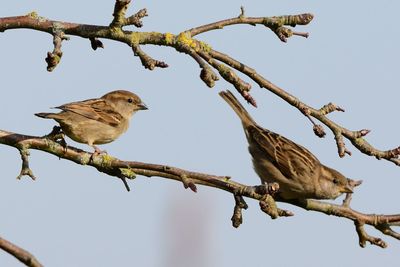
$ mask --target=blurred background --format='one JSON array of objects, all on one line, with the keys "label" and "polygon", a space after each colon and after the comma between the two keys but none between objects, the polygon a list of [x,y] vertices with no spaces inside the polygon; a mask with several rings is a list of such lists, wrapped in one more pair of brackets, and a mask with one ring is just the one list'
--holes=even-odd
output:
[{"label": "blurred background", "polygon": [[[353,222],[280,204],[295,213],[295,217],[272,220],[260,211],[256,201],[248,200],[249,208],[244,214],[244,224],[238,229],[232,228],[230,220],[234,205],[233,196],[223,191],[199,186],[197,195],[183,188],[182,184],[164,179],[140,177],[129,183],[132,190],[128,194],[120,180],[39,151],[31,151],[30,165],[38,179],[34,182],[28,177],[16,181],[21,165],[18,150],[7,146],[0,146],[1,177],[0,182],[0,235],[31,252],[46,266],[175,266],[329,266],[350,265],[375,266],[384,262],[386,266],[395,266],[399,259],[400,242],[383,235],[389,246],[386,250],[371,245],[360,249]],[[50,34],[27,30],[11,30],[0,34],[0,128],[25,134],[44,135],[52,129],[54,122],[37,118],[33,114],[64,103],[96,97],[115,89],[127,89],[139,94],[150,109],[134,116],[130,130],[115,142],[101,147],[120,159],[166,164],[194,171],[230,176],[239,182],[251,185],[258,184],[259,180],[253,170],[244,134],[239,121],[217,93],[233,87],[222,80],[211,90],[199,78],[200,69],[192,59],[169,48],[151,46],[141,47],[153,58],[167,62],[170,68],[146,71],[127,45],[104,39],[105,48],[93,52],[88,40],[73,36],[62,44],[63,58],[52,74],[46,71],[45,54],[53,49]],[[328,116],[349,129],[372,129],[367,140],[378,148],[389,149],[399,146],[398,101],[400,94],[398,88],[400,39],[397,17],[400,3],[396,1],[248,1],[137,1],[129,7],[128,15],[147,7],[149,15],[140,30],[177,33],[196,26],[240,15],[240,5],[244,5],[247,16],[271,16],[311,12],[316,16],[310,25],[295,30],[310,32],[310,38],[294,37],[282,44],[271,31],[261,26],[237,25],[201,35],[197,38],[256,69],[260,74],[310,105],[317,108],[331,101],[346,109],[346,113],[335,113]],[[259,109],[247,107],[259,124],[304,145],[317,155],[323,163],[336,168],[351,178],[365,180],[352,199],[353,208],[368,213],[399,213],[400,167],[361,154],[347,142],[354,155],[340,160],[331,132],[323,140],[316,137],[308,120],[299,112],[271,93],[253,84],[252,94],[258,101]],[[111,23],[114,1],[30,1],[4,1],[0,6],[0,17],[20,15],[35,11],[41,16],[62,21],[107,25]],[[0,266],[22,266],[11,256],[0,250]],[[66,140],[71,145],[90,150],[87,146]],[[383,237],[373,229],[367,228],[370,234]]]}]

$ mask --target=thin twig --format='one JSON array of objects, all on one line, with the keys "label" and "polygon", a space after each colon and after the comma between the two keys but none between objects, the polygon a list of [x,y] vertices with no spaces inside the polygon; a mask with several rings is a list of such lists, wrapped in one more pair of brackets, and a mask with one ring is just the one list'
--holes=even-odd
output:
[{"label": "thin twig", "polygon": [[41,267],[43,266],[32,254],[27,251],[8,241],[0,237],[0,249],[1,249],[7,252],[12,255],[20,261],[27,266],[32,267]]}]

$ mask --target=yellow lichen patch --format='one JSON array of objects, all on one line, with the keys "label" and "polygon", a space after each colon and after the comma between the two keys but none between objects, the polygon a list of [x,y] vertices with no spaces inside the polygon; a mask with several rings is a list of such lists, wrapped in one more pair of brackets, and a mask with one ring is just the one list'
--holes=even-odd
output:
[{"label": "yellow lichen patch", "polygon": [[101,164],[104,168],[105,167],[111,166],[112,163],[115,158],[107,154],[103,154],[105,155],[102,155],[102,159]]},{"label": "yellow lichen patch", "polygon": [[136,173],[131,170],[133,169],[127,168],[120,168],[120,170],[123,176],[124,176],[129,179],[135,179],[136,177]]},{"label": "yellow lichen patch", "polygon": [[33,11],[29,13],[26,15],[34,19],[38,18],[38,15],[36,11]]},{"label": "yellow lichen patch", "polygon": [[139,44],[140,36],[141,35],[137,32],[132,32],[130,35],[131,44],[134,45]]},{"label": "yellow lichen patch", "polygon": [[362,138],[357,138],[354,140],[354,144],[355,143],[360,146],[364,146],[365,144],[365,140]]},{"label": "yellow lichen patch", "polygon": [[165,41],[167,45],[169,45],[173,44],[174,40],[174,36],[175,37],[173,34],[169,33],[165,33]]},{"label": "yellow lichen patch", "polygon": [[179,34],[176,40],[179,44],[180,43],[185,46],[189,47],[195,51],[197,52],[201,50],[201,51],[208,52],[211,50],[211,46],[208,44],[204,42],[195,40],[191,38],[190,32],[183,32]]},{"label": "yellow lichen patch", "polygon": [[124,35],[124,33],[121,28],[116,27],[112,27],[111,26],[110,31],[113,37],[118,38],[122,38]]},{"label": "yellow lichen patch", "polygon": [[200,41],[198,42],[200,46],[200,48],[201,50],[208,53],[209,52],[211,51],[212,47],[208,44],[204,42]]},{"label": "yellow lichen patch", "polygon": [[195,52],[197,48],[198,50],[196,43],[191,37],[190,33],[188,32],[182,32],[178,35],[177,42],[178,42],[195,50]]}]

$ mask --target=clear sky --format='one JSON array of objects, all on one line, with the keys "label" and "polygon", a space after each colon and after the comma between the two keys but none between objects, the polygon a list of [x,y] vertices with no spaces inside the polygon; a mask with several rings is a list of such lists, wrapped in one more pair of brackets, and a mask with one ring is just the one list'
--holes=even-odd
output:
[{"label": "clear sky", "polygon": [[[233,228],[230,221],[234,203],[231,194],[215,189],[200,186],[197,195],[184,189],[180,183],[159,178],[139,177],[130,183],[132,191],[127,193],[119,180],[39,151],[31,151],[30,165],[38,179],[33,182],[27,176],[20,181],[15,179],[20,170],[20,159],[17,149],[0,145],[1,178],[0,183],[0,235],[30,251],[46,266],[70,267],[81,266],[309,266],[397,266],[399,259],[400,241],[383,236],[390,246],[385,250],[371,245],[361,249],[352,221],[306,211],[287,205],[279,205],[294,212],[295,217],[272,220],[260,211],[256,201],[248,200],[249,209],[244,212],[244,224],[238,229]],[[77,37],[63,43],[63,59],[53,73],[47,73],[44,59],[47,52],[52,50],[52,37],[44,33],[27,30],[13,30],[0,33],[0,128],[25,134],[44,135],[50,131],[54,122],[37,118],[33,114],[64,103],[96,97],[114,89],[127,89],[139,94],[150,109],[134,116],[130,130],[118,140],[102,147],[112,155],[122,159],[166,164],[196,171],[229,176],[238,181],[252,186],[260,182],[253,170],[244,135],[239,121],[217,93],[233,87],[221,80],[213,89],[207,88],[198,77],[200,70],[192,59],[171,49],[162,47],[142,47],[154,58],[166,61],[171,66],[167,69],[145,70],[127,45],[104,39],[105,50],[92,51],[88,40]],[[239,15],[241,4],[245,7],[247,16],[269,16],[311,12],[316,16],[309,26],[295,28],[310,33],[310,39],[295,37],[285,44],[280,42],[270,30],[262,27],[236,26],[198,36],[202,40],[256,69],[262,75],[310,105],[318,108],[331,101],[345,108],[346,112],[329,115],[337,122],[351,129],[373,129],[367,140],[379,148],[388,149],[400,145],[398,117],[400,42],[397,16],[400,6],[398,1],[193,1],[133,1],[128,13],[147,7],[149,14],[141,30],[177,33],[192,27]],[[259,105],[258,109],[247,107],[260,124],[304,145],[316,154],[324,164],[336,168],[349,177],[365,180],[354,196],[353,208],[369,213],[399,213],[400,167],[361,154],[346,142],[354,156],[339,159],[331,132],[324,140],[316,137],[308,120],[296,110],[269,92],[253,84],[253,94]],[[26,14],[34,10],[41,16],[64,21],[106,25],[111,21],[114,1],[30,1],[4,1],[0,5],[0,17]],[[14,258],[0,250],[0,266],[22,266]],[[90,150],[87,146],[67,140],[68,144]],[[367,228],[370,234],[382,236],[371,228]]]}]

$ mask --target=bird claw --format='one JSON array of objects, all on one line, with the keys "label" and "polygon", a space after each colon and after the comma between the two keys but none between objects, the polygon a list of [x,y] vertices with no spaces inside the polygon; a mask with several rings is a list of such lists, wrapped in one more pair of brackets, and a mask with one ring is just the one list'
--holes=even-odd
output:
[{"label": "bird claw", "polygon": [[60,126],[54,126],[52,130],[49,134],[45,135],[44,137],[49,139],[61,145],[64,149],[64,153],[66,153],[67,149],[67,144],[64,137],[65,137],[65,135]]},{"label": "bird claw", "polygon": [[102,150],[97,147],[98,146],[92,145],[90,145],[94,148],[94,152],[93,152],[90,157],[90,161],[93,162],[94,158],[101,155],[106,155],[108,154],[106,150]]}]

